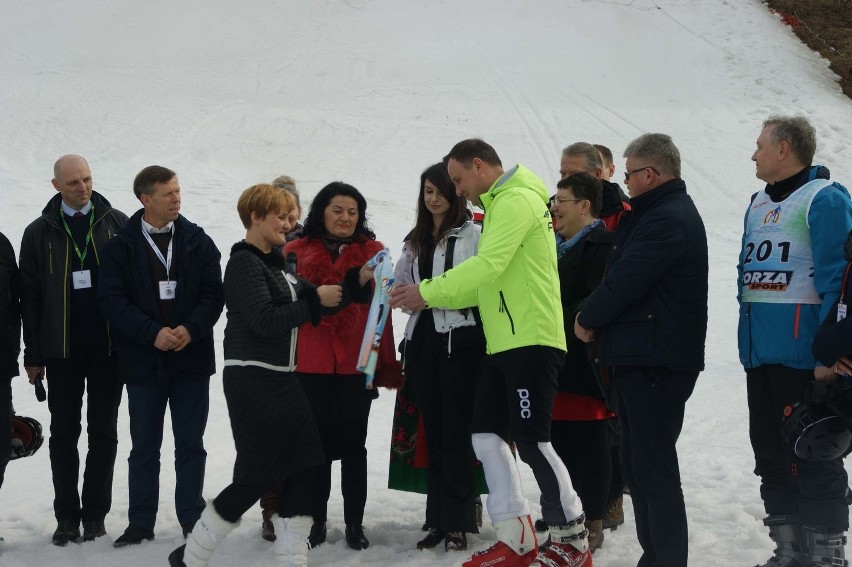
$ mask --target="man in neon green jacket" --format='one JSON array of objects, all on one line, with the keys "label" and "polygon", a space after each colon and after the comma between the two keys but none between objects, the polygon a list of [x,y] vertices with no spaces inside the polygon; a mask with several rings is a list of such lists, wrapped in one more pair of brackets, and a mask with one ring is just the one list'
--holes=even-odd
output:
[{"label": "man in neon green jacket", "polygon": [[505,172],[496,151],[482,140],[472,139],[459,142],[444,159],[458,194],[487,211],[477,254],[436,278],[393,290],[391,306],[411,311],[433,307],[454,308],[478,305],[487,341],[487,354],[480,369],[471,439],[478,459],[483,463],[490,494],[486,503],[499,541],[489,549],[475,554],[463,567],[477,567],[499,563],[503,567],[537,565],[537,544],[527,501],[522,496],[519,472],[508,443],[514,441],[520,458],[532,468],[542,494],[542,514],[551,531],[551,545],[543,554],[551,561],[585,567],[592,566],[581,503],[572,486],[568,472],[550,444],[550,426],[553,400],[557,389],[557,376],[564,362],[565,340],[553,231],[547,203],[549,193],[541,180],[520,164]]}]

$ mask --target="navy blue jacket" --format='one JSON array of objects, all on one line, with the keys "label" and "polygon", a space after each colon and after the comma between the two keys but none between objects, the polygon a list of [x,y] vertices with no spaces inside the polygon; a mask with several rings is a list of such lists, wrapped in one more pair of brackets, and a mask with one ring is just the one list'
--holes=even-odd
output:
[{"label": "navy blue jacket", "polygon": [[122,381],[126,383],[141,383],[152,380],[162,374],[183,378],[206,378],[215,373],[213,327],[222,313],[224,301],[219,251],[210,237],[198,226],[179,216],[175,223],[173,254],[180,267],[170,327],[185,325],[193,340],[182,350],[163,352],[154,347],[155,338],[162,327],[160,322],[159,291],[153,285],[148,258],[148,243],[142,233],[140,209],[131,217],[125,227],[105,246],[101,260],[98,300],[101,311],[110,324],[117,353]]},{"label": "navy blue jacket", "polygon": [[579,321],[582,326],[596,330],[600,364],[607,366],[622,366],[626,365],[659,366],[685,371],[698,371],[704,369],[704,351],[708,317],[708,252],[706,234],[703,222],[681,179],[673,179],[631,200],[632,211],[623,217],[616,233],[616,240],[609,258],[607,271],[601,283],[581,305]]}]

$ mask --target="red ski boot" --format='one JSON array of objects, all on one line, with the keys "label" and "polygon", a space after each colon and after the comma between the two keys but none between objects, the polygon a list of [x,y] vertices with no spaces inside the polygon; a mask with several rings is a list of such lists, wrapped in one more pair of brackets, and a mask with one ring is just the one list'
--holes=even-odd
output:
[{"label": "red ski boot", "polygon": [[530,567],[592,567],[593,563],[588,543],[588,533],[584,525],[584,514],[565,525],[550,526],[551,544],[541,552]]},{"label": "red ski boot", "polygon": [[464,563],[462,567],[528,567],[536,558],[538,554],[537,541],[532,521],[529,515],[527,515],[494,523],[498,539],[497,543],[485,550],[474,553],[470,560]]}]

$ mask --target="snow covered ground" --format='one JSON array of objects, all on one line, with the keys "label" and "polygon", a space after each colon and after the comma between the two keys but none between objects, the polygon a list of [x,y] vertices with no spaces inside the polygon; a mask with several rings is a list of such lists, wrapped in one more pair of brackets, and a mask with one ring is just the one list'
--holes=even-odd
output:
[{"label": "snow covered ground", "polygon": [[[770,552],[747,433],[744,375],[736,356],[735,268],[743,211],[750,194],[760,188],[750,157],[763,119],[772,113],[805,113],[819,131],[818,161],[830,167],[834,178],[852,185],[852,103],[842,95],[824,61],[807,49],[758,0],[545,0],[523,3],[500,0],[322,0],[304,1],[148,0],[0,0],[0,185],[3,189],[1,230],[18,246],[23,230],[55,192],[50,183],[54,159],[67,152],[88,157],[97,189],[127,214],[139,208],[130,188],[133,177],[145,165],[160,163],[177,171],[183,188],[183,214],[204,226],[224,252],[243,235],[234,207],[242,188],[286,173],[298,179],[306,201],[329,180],[346,180],[366,193],[370,223],[395,254],[412,222],[420,172],[462,138],[479,136],[493,144],[506,164],[522,162],[555,188],[560,149],[576,140],[607,144],[619,157],[627,142],[646,131],[670,133],[683,155],[683,177],[705,220],[710,241],[710,319],[706,368],[690,401],[679,449],[690,528],[691,566],[735,566],[763,562]],[[0,565],[7,567],[56,565],[164,566],[168,552],[182,541],[172,502],[171,438],[165,441],[157,541],[116,551],[110,543],[126,527],[128,431],[126,410],[122,407],[112,513],[107,518],[108,538],[60,549],[49,544],[54,525],[48,450],[9,465],[0,497]],[[369,435],[370,489],[365,526],[373,546],[358,554],[343,542],[341,499],[336,489],[331,501],[329,543],[311,552],[311,565],[458,566],[468,555],[414,550],[423,518],[424,497],[385,489],[393,394],[385,391],[373,409]],[[205,495],[212,497],[229,482],[234,452],[219,375],[212,382],[212,401],[206,439],[209,455]],[[271,563],[271,545],[259,538],[260,513],[251,512],[215,555],[211,565],[262,565]],[[634,566],[640,552],[626,498],[627,523],[607,537],[594,562],[603,567]],[[13,383],[17,411],[49,424],[47,405],[38,403],[24,378]],[[471,538],[474,548],[491,542],[493,529]],[[528,497],[537,502],[532,475],[523,467]],[[221,365],[222,323],[216,330]],[[399,333],[405,316],[394,313]]]}]

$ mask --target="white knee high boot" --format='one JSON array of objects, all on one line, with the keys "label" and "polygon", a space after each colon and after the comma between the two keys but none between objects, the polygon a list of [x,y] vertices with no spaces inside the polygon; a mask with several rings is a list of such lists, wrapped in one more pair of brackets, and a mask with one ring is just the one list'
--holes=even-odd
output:
[{"label": "white knee high boot", "polygon": [[224,520],[216,511],[211,501],[203,511],[192,532],[188,537],[184,552],[183,561],[186,567],[206,567],[215,549],[224,538],[239,525],[239,522],[233,523]]},{"label": "white knee high boot", "polygon": [[281,567],[306,567],[309,547],[308,538],[313,520],[308,516],[299,516],[284,518],[276,514],[272,520],[275,529],[276,537],[274,544],[276,556],[276,566]]}]

